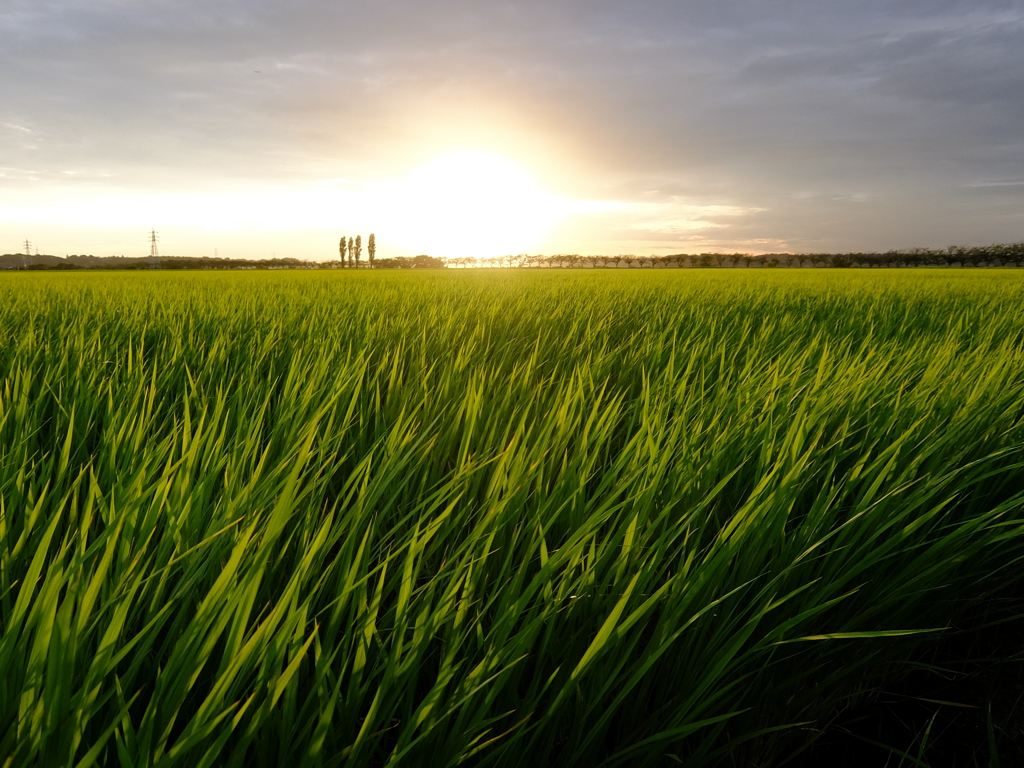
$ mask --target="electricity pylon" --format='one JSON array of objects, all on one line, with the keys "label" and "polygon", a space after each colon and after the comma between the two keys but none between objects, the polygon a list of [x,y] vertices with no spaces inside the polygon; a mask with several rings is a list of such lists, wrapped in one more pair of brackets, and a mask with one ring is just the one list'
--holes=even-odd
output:
[{"label": "electricity pylon", "polygon": [[151,250],[149,258],[149,269],[160,269],[160,259],[157,246],[158,237],[155,229],[151,231]]}]

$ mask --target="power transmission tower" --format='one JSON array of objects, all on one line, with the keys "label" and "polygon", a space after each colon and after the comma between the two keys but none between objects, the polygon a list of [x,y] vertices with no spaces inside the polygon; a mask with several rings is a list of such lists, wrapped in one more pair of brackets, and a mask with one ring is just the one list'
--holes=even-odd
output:
[{"label": "power transmission tower", "polygon": [[30,243],[27,238],[25,241],[25,246],[23,254],[23,268],[27,269],[29,265],[31,253],[30,247]]},{"label": "power transmission tower", "polygon": [[149,258],[149,269],[160,269],[160,259],[157,246],[158,236],[154,228],[151,232],[151,250]]}]

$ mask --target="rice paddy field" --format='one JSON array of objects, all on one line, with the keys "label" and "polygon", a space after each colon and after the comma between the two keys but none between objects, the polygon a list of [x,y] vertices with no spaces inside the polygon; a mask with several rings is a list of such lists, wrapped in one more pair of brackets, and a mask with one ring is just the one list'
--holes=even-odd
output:
[{"label": "rice paddy field", "polygon": [[[1020,638],[1024,535],[1024,275],[1010,271],[542,271],[0,274],[0,766],[774,766],[829,735],[831,726],[910,675],[936,669],[936,653],[985,651],[1003,679],[1021,667],[1007,638]],[[1012,735],[996,700],[956,703],[977,709],[983,726],[970,765],[996,765]],[[893,745],[892,764],[929,765],[926,729],[913,744]]]}]

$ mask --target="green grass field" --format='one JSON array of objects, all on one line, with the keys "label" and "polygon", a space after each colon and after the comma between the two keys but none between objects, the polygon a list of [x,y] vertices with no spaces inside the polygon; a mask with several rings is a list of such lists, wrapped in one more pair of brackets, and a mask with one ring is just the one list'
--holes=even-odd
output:
[{"label": "green grass field", "polygon": [[1024,540],[1024,276],[1015,272],[534,272],[471,271],[423,273],[0,274],[0,766],[451,766],[771,765],[806,743],[834,716],[906,672],[932,645],[954,635],[995,633],[996,608],[1020,594]]}]

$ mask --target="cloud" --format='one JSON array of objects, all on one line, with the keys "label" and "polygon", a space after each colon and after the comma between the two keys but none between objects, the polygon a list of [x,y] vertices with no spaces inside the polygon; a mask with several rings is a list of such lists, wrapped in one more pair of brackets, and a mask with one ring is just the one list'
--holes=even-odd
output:
[{"label": "cloud", "polygon": [[[27,183],[68,194],[234,195],[277,185],[295,187],[338,176],[362,182],[394,177],[442,152],[471,146],[502,153],[527,167],[554,193],[575,199],[619,201],[646,212],[626,224],[612,216],[591,220],[590,243],[603,230],[611,248],[660,233],[683,238],[713,232],[720,243],[784,242],[842,249],[1021,239],[1024,212],[987,212],[977,203],[982,180],[1024,178],[1024,11],[1015,0],[930,0],[841,2],[722,0],[578,0],[483,3],[466,0],[289,0],[7,0],[0,15],[0,202],[16,200]],[[679,215],[697,210],[731,210],[728,216]]]}]

